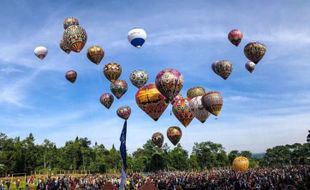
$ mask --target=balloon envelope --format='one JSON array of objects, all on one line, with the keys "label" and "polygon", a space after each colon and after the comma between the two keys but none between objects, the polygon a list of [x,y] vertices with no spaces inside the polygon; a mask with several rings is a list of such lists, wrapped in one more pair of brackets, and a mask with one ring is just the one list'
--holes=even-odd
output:
[{"label": "balloon envelope", "polygon": [[130,76],[130,80],[132,84],[138,88],[139,88],[146,84],[148,80],[148,73],[146,71],[142,70],[133,70],[135,71],[131,72]]},{"label": "balloon envelope", "polygon": [[94,45],[95,46],[90,46],[92,47],[88,48],[87,55],[88,59],[92,62],[98,65],[101,61],[104,56],[104,51],[100,46]]},{"label": "balloon envelope", "polygon": [[210,115],[210,114],[204,107],[202,103],[202,96],[199,96],[195,97],[191,99],[189,104],[190,106],[191,111],[198,120],[203,123],[207,120]]},{"label": "balloon envelope", "polygon": [[77,75],[76,71],[72,70],[69,71],[65,73],[67,74],[65,75],[66,79],[72,83],[74,83],[76,81]]},{"label": "balloon envelope", "polygon": [[104,70],[103,71],[105,76],[108,80],[112,82],[118,79],[120,76],[122,72],[122,68],[120,64],[114,62],[110,62],[112,63],[109,63],[104,66]]},{"label": "balloon envelope", "polygon": [[266,48],[264,44],[257,42],[249,42],[244,48],[244,53],[245,55],[248,59],[256,64],[262,59],[265,54],[266,50]]},{"label": "balloon envelope", "polygon": [[183,86],[183,82],[184,82],[182,74],[178,71],[174,69],[166,69],[161,71],[157,74],[155,83],[158,90],[170,101],[172,101],[175,96],[180,92]]},{"label": "balloon envelope", "polygon": [[147,35],[144,29],[142,28],[135,28],[131,29],[128,33],[128,39],[132,46],[133,45],[135,47],[140,48],[144,43],[147,37]]},{"label": "balloon envelope", "polygon": [[233,161],[233,168],[235,171],[239,171],[243,172],[248,170],[249,166],[249,161],[246,157],[240,156],[236,157]]},{"label": "balloon envelope", "polygon": [[160,148],[162,147],[164,141],[164,137],[162,133],[158,132],[157,132],[153,134],[152,137],[152,142],[157,146]]},{"label": "balloon envelope", "polygon": [[186,127],[187,127],[192,120],[193,120],[194,116],[192,112],[191,111],[189,104],[190,99],[188,98],[182,98],[184,99],[180,99],[173,104],[173,108],[172,110],[177,119]]},{"label": "balloon envelope", "polygon": [[101,104],[105,106],[105,107],[109,109],[113,103],[114,102],[114,98],[112,94],[108,93],[105,93],[101,95],[100,100]]},{"label": "balloon envelope", "polygon": [[245,68],[251,73],[255,70],[255,63],[251,61],[249,61],[245,64]]},{"label": "balloon envelope", "polygon": [[117,80],[113,82],[111,82],[110,86],[111,92],[112,92],[114,96],[116,96],[117,99],[121,98],[123,95],[124,94],[126,93],[128,89],[128,85],[127,85],[126,81],[122,80]]},{"label": "balloon envelope", "polygon": [[69,54],[71,51],[69,47],[68,48],[67,44],[65,44],[64,40],[61,40],[59,45],[62,50],[66,53]]},{"label": "balloon envelope", "polygon": [[117,110],[117,115],[121,118],[125,120],[127,120],[130,116],[131,112],[131,108],[128,106],[121,106],[123,107],[119,107]]},{"label": "balloon envelope", "polygon": [[173,145],[176,145],[180,140],[182,136],[182,131],[179,127],[175,126],[171,126],[173,127],[169,127],[167,131],[167,136],[169,140],[170,140]]},{"label": "balloon envelope", "polygon": [[62,25],[64,25],[64,29],[66,29],[70,26],[75,25],[79,25],[79,23],[78,19],[77,19],[73,17],[69,17],[64,20],[64,24]]},{"label": "balloon envelope", "polygon": [[172,105],[177,101],[184,98],[183,97],[181,94],[179,94],[175,96],[171,102]]},{"label": "balloon envelope", "polygon": [[228,35],[228,38],[231,43],[236,46],[238,46],[240,43],[243,37],[243,35],[241,31],[237,29],[234,29],[230,31]]},{"label": "balloon envelope", "polygon": [[229,61],[225,60],[219,60],[221,61],[217,61],[212,64],[212,69],[216,74],[220,76],[225,80],[228,78],[231,73],[233,69],[233,67],[231,63]]},{"label": "balloon envelope", "polygon": [[87,34],[85,30],[85,29],[78,25],[71,25],[64,31],[63,38],[64,41],[70,49],[70,50],[78,53],[79,52],[83,49],[87,40]]},{"label": "balloon envelope", "polygon": [[194,87],[190,88],[187,92],[187,97],[191,99],[195,97],[204,95],[206,93],[204,88],[202,87]]},{"label": "balloon envelope", "polygon": [[212,114],[216,116],[218,116],[221,110],[223,104],[223,100],[219,92],[213,91],[209,92],[206,93],[206,94],[202,96],[202,103],[205,109]]},{"label": "balloon envelope", "polygon": [[157,121],[165,110],[167,108],[168,104],[165,97],[159,92],[155,85],[156,84],[147,84],[139,89],[136,94],[135,97],[137,105],[154,120]]},{"label": "balloon envelope", "polygon": [[48,49],[46,47],[42,46],[39,46],[34,49],[34,53],[39,59],[43,60],[46,56],[48,52]]}]

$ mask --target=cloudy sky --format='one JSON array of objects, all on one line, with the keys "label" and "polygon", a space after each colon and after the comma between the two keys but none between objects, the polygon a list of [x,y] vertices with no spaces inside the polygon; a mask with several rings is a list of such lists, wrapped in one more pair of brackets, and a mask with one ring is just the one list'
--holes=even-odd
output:
[{"label": "cloudy sky", "polygon": [[[77,137],[87,137],[94,142],[102,143],[109,148],[114,144],[118,147],[123,121],[114,114],[119,106],[128,105],[132,107],[132,114],[128,122],[127,148],[130,153],[145,143],[153,133],[158,131],[165,134],[168,127],[174,125],[182,127],[183,136],[180,142],[186,149],[191,150],[194,142],[211,141],[222,144],[227,152],[234,149],[264,152],[266,148],[281,144],[304,143],[310,124],[310,85],[309,74],[310,46],[310,1],[232,1],[180,1],[176,0],[160,1],[117,0],[113,1],[48,1],[4,0],[0,4],[0,131],[11,137],[20,136],[24,138],[30,133],[34,134],[37,143],[41,143],[47,137],[61,147],[65,141]],[[194,119],[186,129],[170,112],[171,105],[156,123],[136,105],[134,97],[137,89],[129,83],[129,90],[120,100],[116,100],[108,111],[99,102],[100,95],[105,92],[109,92],[109,82],[102,73],[103,65],[114,60],[122,65],[123,72],[120,78],[130,83],[128,74],[135,69],[145,69],[150,75],[149,82],[154,82],[156,74],[161,70],[167,68],[176,68],[183,74],[185,82],[182,93],[185,97],[187,89],[193,86],[202,86],[209,90],[216,90],[221,92],[224,99],[224,104],[221,114],[217,120],[212,116],[203,124]],[[71,16],[78,18],[88,35],[88,40],[82,52],[66,55],[59,47],[59,42],[62,36],[64,19]],[[243,53],[243,48],[249,41],[259,41],[267,45],[267,53],[251,75],[245,70],[244,65],[247,61]],[[144,27],[149,37],[142,49],[136,49],[127,42],[127,33],[132,27]],[[212,61],[228,58],[233,64],[233,72],[226,81],[214,74],[211,68]],[[87,48],[95,44],[102,46],[106,54],[100,65],[93,64],[86,57]],[[244,34],[244,38],[239,47],[233,46],[227,39],[227,33],[234,28],[240,29]],[[34,56],[33,49],[39,45],[47,46],[49,53],[43,61]],[[78,78],[75,84],[69,83],[64,77],[65,72],[71,69],[78,71]]]}]

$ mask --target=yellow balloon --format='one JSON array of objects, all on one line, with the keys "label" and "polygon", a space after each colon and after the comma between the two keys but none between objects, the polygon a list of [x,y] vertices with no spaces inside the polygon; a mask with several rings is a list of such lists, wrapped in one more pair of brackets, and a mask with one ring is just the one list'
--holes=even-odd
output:
[{"label": "yellow balloon", "polygon": [[233,168],[235,171],[239,171],[243,172],[248,170],[249,166],[249,162],[248,158],[241,156],[239,156],[235,158],[233,162]]}]

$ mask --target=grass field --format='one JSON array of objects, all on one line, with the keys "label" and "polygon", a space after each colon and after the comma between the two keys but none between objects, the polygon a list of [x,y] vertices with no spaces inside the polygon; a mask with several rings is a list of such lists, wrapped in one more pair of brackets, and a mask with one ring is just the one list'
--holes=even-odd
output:
[{"label": "grass field", "polygon": [[[25,181],[21,181],[19,188],[20,189],[24,189],[26,185],[26,182]],[[17,186],[13,183],[11,183],[10,188],[10,190],[17,190],[16,187]],[[37,188],[35,186],[31,185],[28,186],[34,189]],[[6,184],[4,190],[8,190]]]}]

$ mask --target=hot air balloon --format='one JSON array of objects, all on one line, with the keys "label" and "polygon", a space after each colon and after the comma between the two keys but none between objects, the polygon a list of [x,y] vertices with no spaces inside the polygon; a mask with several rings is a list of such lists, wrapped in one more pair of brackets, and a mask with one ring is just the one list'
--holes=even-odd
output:
[{"label": "hot air balloon", "polygon": [[266,48],[264,44],[257,42],[249,42],[244,48],[244,53],[245,55],[248,59],[256,64],[262,59],[265,54],[266,50]]},{"label": "hot air balloon", "polygon": [[114,99],[113,95],[109,93],[105,93],[101,95],[100,100],[101,104],[103,105],[108,109],[110,108],[113,103]]},{"label": "hot air balloon", "polygon": [[255,70],[255,63],[251,61],[249,61],[245,64],[245,68],[251,73]]},{"label": "hot air balloon", "polygon": [[183,82],[184,82],[182,74],[178,71],[174,69],[166,69],[161,71],[157,74],[155,83],[158,90],[170,101],[172,101],[175,96],[180,92],[183,86]]},{"label": "hot air balloon", "polygon": [[177,101],[180,99],[183,99],[183,96],[180,94],[179,94],[175,96],[171,102],[171,106],[172,105]]},{"label": "hot air balloon", "polygon": [[104,56],[104,51],[100,46],[94,45],[95,46],[90,46],[92,47],[88,48],[87,55],[88,59],[92,62],[98,65]]},{"label": "hot air balloon", "polygon": [[190,88],[187,92],[187,97],[191,99],[195,97],[204,95],[206,93],[204,88],[202,87],[194,87]]},{"label": "hot air balloon", "polygon": [[173,108],[172,110],[177,119],[186,127],[187,127],[192,120],[193,120],[194,116],[192,112],[191,111],[189,104],[190,99],[188,98],[182,98],[184,99],[180,99],[173,104]]},{"label": "hot air balloon", "polygon": [[199,96],[192,98],[190,101],[189,105],[192,113],[194,114],[195,118],[196,118],[202,123],[204,123],[208,118],[210,114],[204,107],[202,103],[202,96]]},{"label": "hot air balloon", "polygon": [[130,77],[129,77],[132,84],[138,88],[139,88],[146,84],[148,80],[148,73],[146,71],[142,70],[133,70],[135,71],[131,72]]},{"label": "hot air balloon", "polygon": [[78,25],[70,25],[64,32],[63,36],[64,44],[65,42],[70,49],[70,50],[78,53],[79,52],[82,50],[87,40],[87,34],[85,30],[85,29]]},{"label": "hot air balloon", "polygon": [[66,53],[69,54],[71,51],[69,47],[68,48],[67,44],[64,44],[66,43],[62,40],[61,40],[59,45],[62,50]]},{"label": "hot air balloon", "polygon": [[135,28],[131,29],[128,33],[128,39],[131,44],[132,45],[137,48],[143,47],[142,46],[144,43],[147,37],[147,35],[144,29],[142,28]]},{"label": "hot air balloon", "polygon": [[116,98],[119,99],[124,95],[122,94],[125,94],[128,89],[128,85],[127,85],[126,81],[122,80],[116,80],[113,82],[111,82],[110,87],[111,91]]},{"label": "hot air balloon", "polygon": [[136,102],[139,107],[153,119],[157,121],[165,110],[167,108],[168,104],[165,97],[159,92],[155,85],[156,84],[147,84],[140,88],[137,92],[135,96]]},{"label": "hot air balloon", "polygon": [[171,126],[173,127],[169,127],[167,131],[167,136],[169,140],[170,140],[173,145],[176,145],[180,140],[182,136],[182,132],[180,128],[176,126]]},{"label": "hot air balloon", "polygon": [[131,108],[128,106],[121,106],[123,107],[119,107],[117,110],[117,115],[121,118],[125,120],[127,120],[130,116],[131,112]]},{"label": "hot air balloon", "polygon": [[243,35],[241,31],[237,29],[234,29],[230,31],[228,35],[228,38],[231,43],[236,46],[238,46],[240,43],[243,37]]},{"label": "hot air balloon", "polygon": [[246,157],[240,156],[236,157],[233,161],[233,168],[235,171],[239,171],[243,172],[248,170],[249,165],[249,161]]},{"label": "hot air balloon", "polygon": [[157,132],[153,134],[152,137],[152,142],[157,146],[160,148],[162,147],[164,141],[164,137],[162,133],[158,132]]},{"label": "hot air balloon", "polygon": [[73,17],[69,17],[64,20],[64,25],[63,23],[64,26],[65,31],[69,26],[75,25],[79,25],[79,23],[78,19],[77,19]]},{"label": "hot air balloon", "polygon": [[206,94],[202,96],[202,103],[205,109],[212,114],[216,116],[218,116],[221,110],[223,104],[223,100],[219,92],[213,91],[209,92],[206,93]]},{"label": "hot air balloon", "polygon": [[71,70],[65,73],[67,74],[65,75],[66,79],[72,83],[74,83],[76,80],[77,76],[77,72],[73,70]]},{"label": "hot air balloon", "polygon": [[220,76],[225,80],[228,78],[232,71],[233,67],[231,63],[229,61],[225,60],[219,60],[221,61],[217,61],[212,64],[212,69],[216,74]]},{"label": "hot air balloon", "polygon": [[48,49],[46,47],[42,46],[39,46],[34,49],[34,53],[39,59],[43,60],[46,56],[48,52]]},{"label": "hot air balloon", "polygon": [[114,62],[110,62],[112,63],[109,63],[104,66],[104,71],[103,69],[104,74],[108,80],[112,82],[118,79],[120,76],[122,72],[122,68],[120,64]]}]

